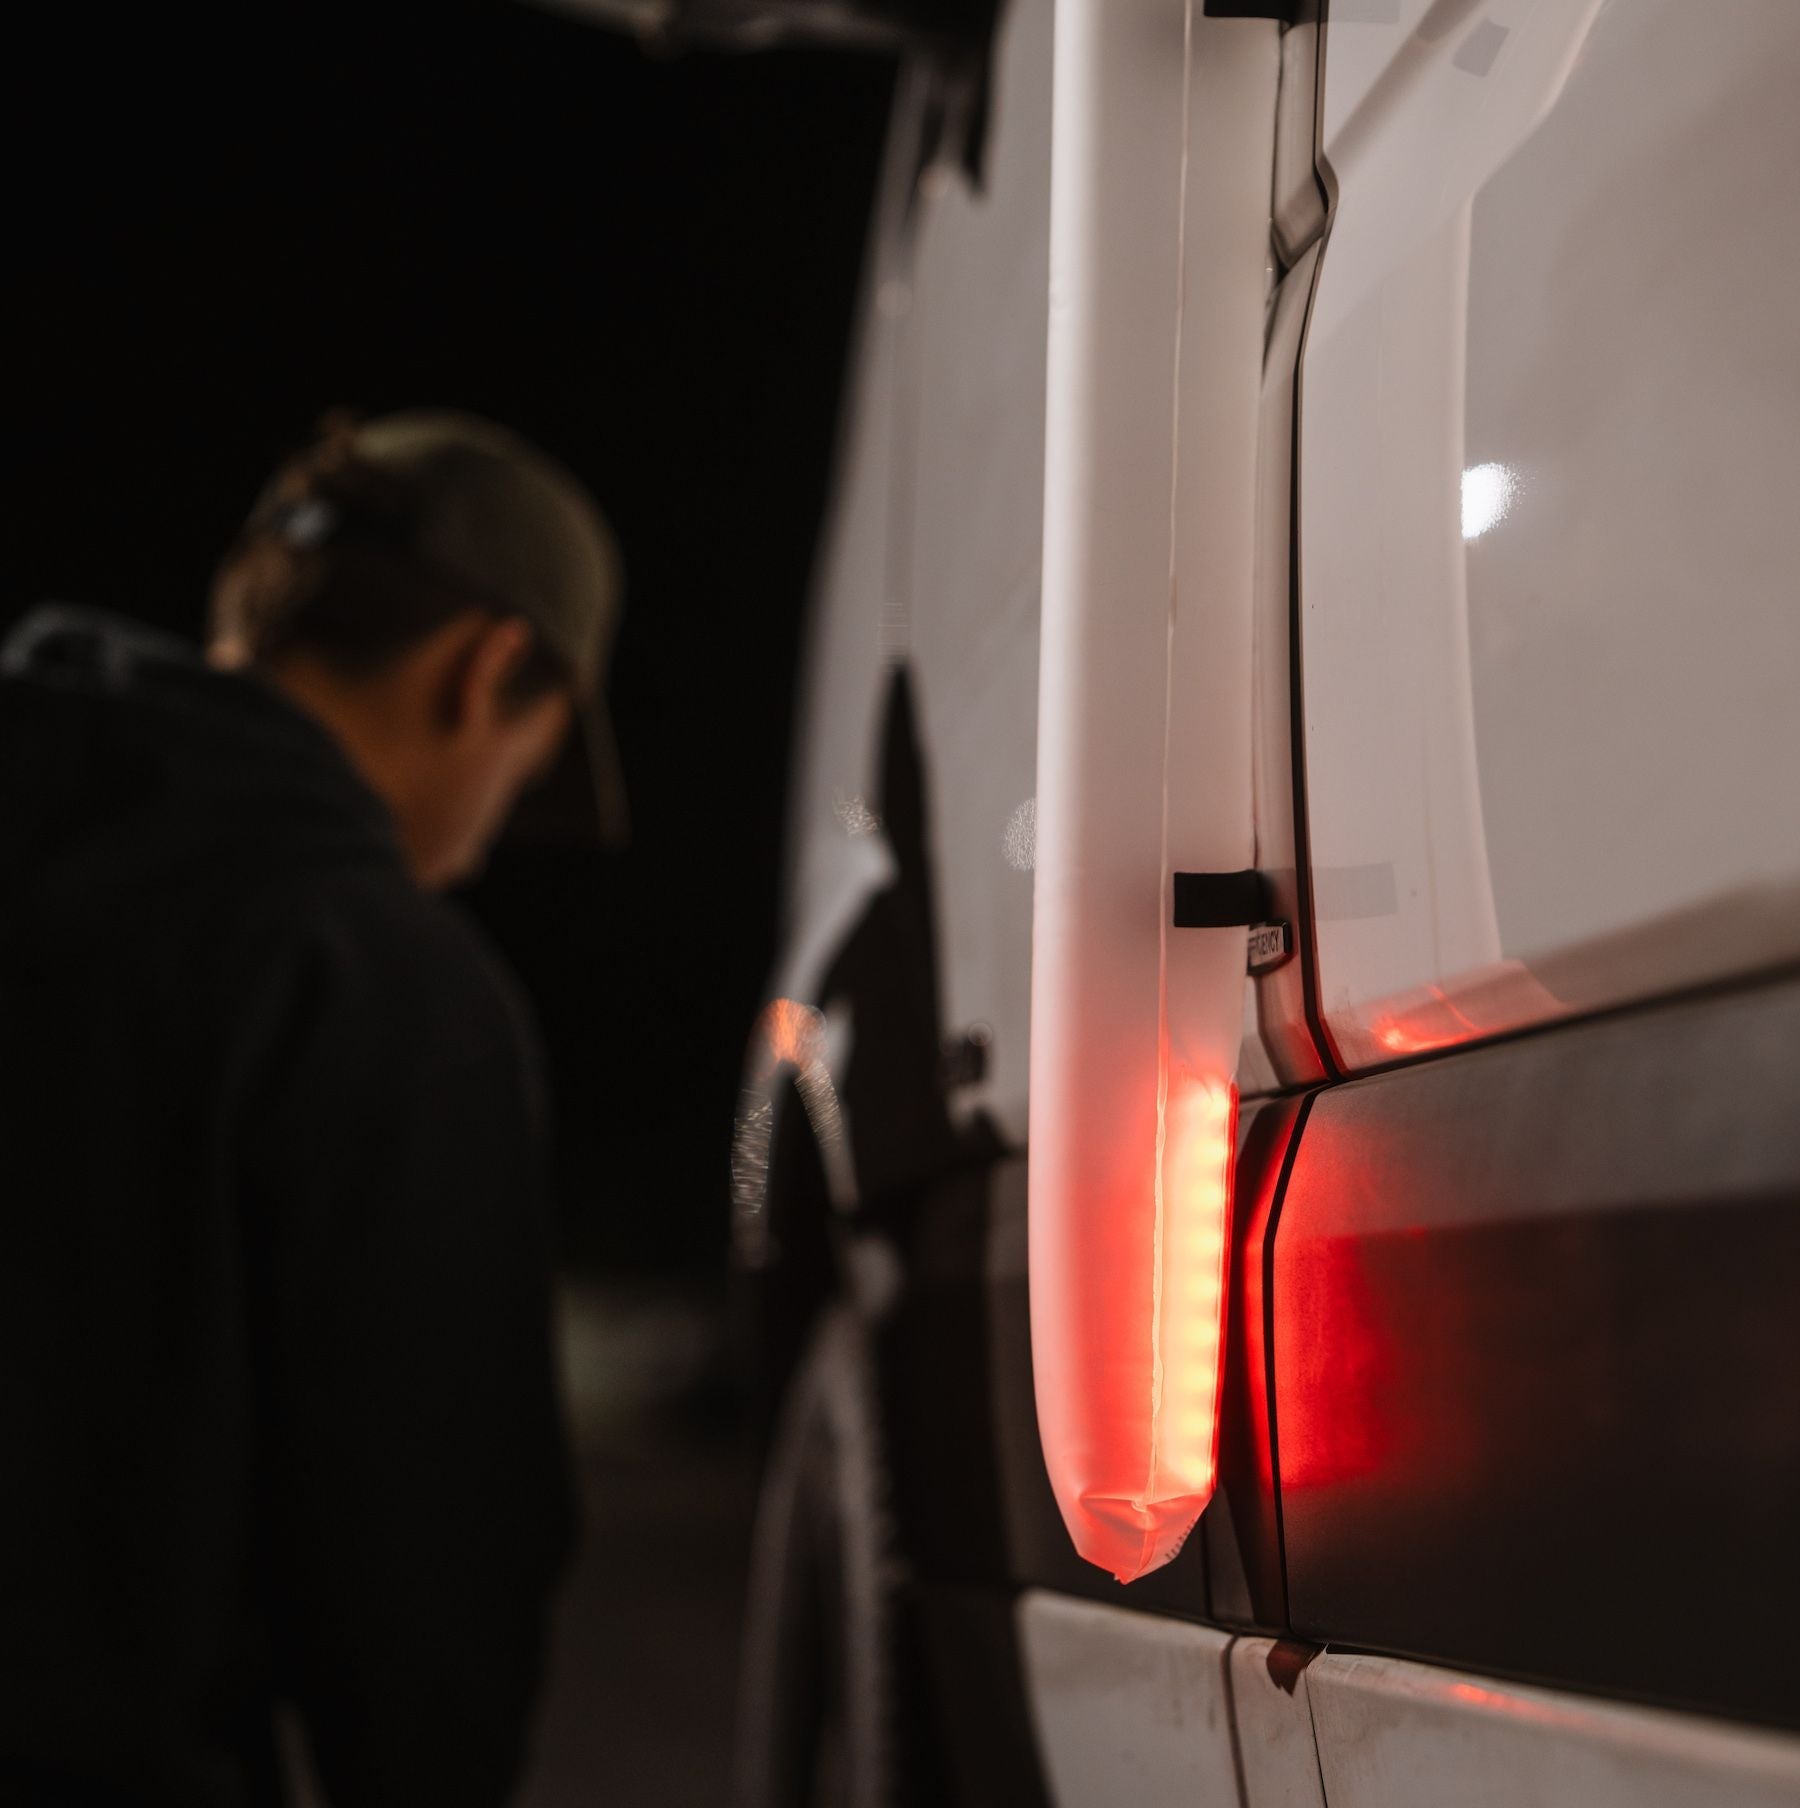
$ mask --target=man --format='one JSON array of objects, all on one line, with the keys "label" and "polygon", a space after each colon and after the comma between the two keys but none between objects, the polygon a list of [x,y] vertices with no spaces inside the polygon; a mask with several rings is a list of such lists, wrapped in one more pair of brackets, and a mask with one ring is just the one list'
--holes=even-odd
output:
[{"label": "man", "polygon": [[51,609],[26,622],[0,658],[0,1802],[239,1805],[282,1799],[273,1722],[291,1704],[332,1807],[501,1803],[515,1778],[542,1660],[547,1600],[569,1544],[571,1492],[551,1349],[542,1108],[535,1047],[512,986],[468,923],[433,892],[469,874],[579,715],[597,756],[603,814],[616,829],[619,799],[596,697],[619,600],[613,545],[591,502],[568,475],[512,434],[464,415],[417,414],[334,428],[272,483],[217,577],[208,661],[107,617]]}]

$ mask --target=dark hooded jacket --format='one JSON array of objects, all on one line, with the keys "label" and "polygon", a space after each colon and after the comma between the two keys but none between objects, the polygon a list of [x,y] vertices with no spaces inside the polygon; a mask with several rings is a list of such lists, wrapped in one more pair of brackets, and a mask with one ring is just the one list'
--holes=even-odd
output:
[{"label": "dark hooded jacket", "polygon": [[277,1702],[293,1702],[332,1805],[497,1804],[508,1795],[540,1669],[547,1598],[568,1541],[570,1489],[550,1346],[543,1126],[534,1042],[510,984],[459,912],[412,883],[386,812],[324,732],[261,679],[212,672],[181,647],[89,613],[40,611],[0,654],[0,1802],[237,1805],[279,1800],[270,1724]]}]

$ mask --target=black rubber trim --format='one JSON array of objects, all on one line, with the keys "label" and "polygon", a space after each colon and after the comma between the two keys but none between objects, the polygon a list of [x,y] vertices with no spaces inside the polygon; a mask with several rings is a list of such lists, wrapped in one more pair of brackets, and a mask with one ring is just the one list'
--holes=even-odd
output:
[{"label": "black rubber trim", "polygon": [[1254,869],[1230,873],[1173,873],[1173,926],[1177,928],[1210,928],[1244,926],[1265,922],[1272,913],[1271,892],[1265,876]]},{"label": "black rubber trim", "polygon": [[1291,1626],[1286,1537],[1283,1516],[1280,1457],[1280,1441],[1276,1373],[1275,1254],[1278,1234],[1292,1174],[1312,1107],[1320,1091],[1316,1089],[1302,1096],[1289,1134],[1263,1235],[1263,1345],[1265,1393],[1276,1544],[1279,1562],[1283,1627]]},{"label": "black rubber trim", "polygon": [[[1301,469],[1306,351],[1334,214],[1328,188],[1326,221],[1318,242],[1295,366],[1290,440],[1289,625],[1291,760],[1297,903],[1294,941],[1301,963],[1304,1011],[1316,1055],[1327,1081],[1343,1078],[1344,1069],[1326,1029],[1319,997],[1319,965],[1307,790],[1307,756],[1304,707],[1301,548]],[[1326,33],[1321,32],[1316,86],[1319,96],[1324,92]],[[1319,139],[1322,101],[1315,101],[1315,175],[1323,162]]]},{"label": "black rubber trim", "polygon": [[1317,15],[1318,0],[1204,0],[1203,17],[1220,19],[1252,19],[1271,20],[1286,26],[1305,22]]}]

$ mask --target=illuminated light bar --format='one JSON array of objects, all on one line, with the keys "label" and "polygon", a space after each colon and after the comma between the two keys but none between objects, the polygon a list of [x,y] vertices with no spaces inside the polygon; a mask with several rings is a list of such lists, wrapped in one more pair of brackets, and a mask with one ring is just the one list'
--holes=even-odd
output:
[{"label": "illuminated light bar", "polygon": [[1160,1280],[1156,1336],[1158,1355],[1152,1406],[1152,1461],[1141,1506],[1148,1518],[1159,1507],[1176,1504],[1198,1515],[1216,1482],[1221,1357],[1236,1115],[1236,1088],[1231,1082],[1185,1077],[1173,1083],[1165,1106],[1163,1180],[1156,1268]]},{"label": "illuminated light bar", "polygon": [[[1211,19],[1194,0],[1057,0],[1051,191],[1050,291],[1030,1053],[1029,1272],[1033,1372],[1039,1436],[1052,1491],[1076,1551],[1123,1582],[1151,1572],[1179,1552],[1215,1488],[1233,1137],[1233,1080],[1243,1033],[1249,935],[1238,910],[1195,909],[1174,874],[1245,876],[1258,865],[1251,813],[1252,607],[1270,147],[1281,50],[1275,26]],[[1146,298],[1166,297],[1166,332]]]}]

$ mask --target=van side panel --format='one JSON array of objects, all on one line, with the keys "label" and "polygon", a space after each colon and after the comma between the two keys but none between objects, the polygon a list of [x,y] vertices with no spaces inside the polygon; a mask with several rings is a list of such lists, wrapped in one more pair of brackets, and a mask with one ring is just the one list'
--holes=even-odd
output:
[{"label": "van side panel", "polygon": [[1800,1723],[1800,1674],[1790,1630],[1800,1617],[1793,1528],[1800,1524],[1800,1412],[1795,1409],[1796,1302],[1800,1302],[1800,1111],[1795,1111],[1793,1053],[1800,1044],[1800,980],[1541,1034],[1329,1089],[1314,1098],[1283,1204],[1273,1263],[1274,1373],[1288,1600],[1294,1631],[1310,1637],[1794,1725]]}]

